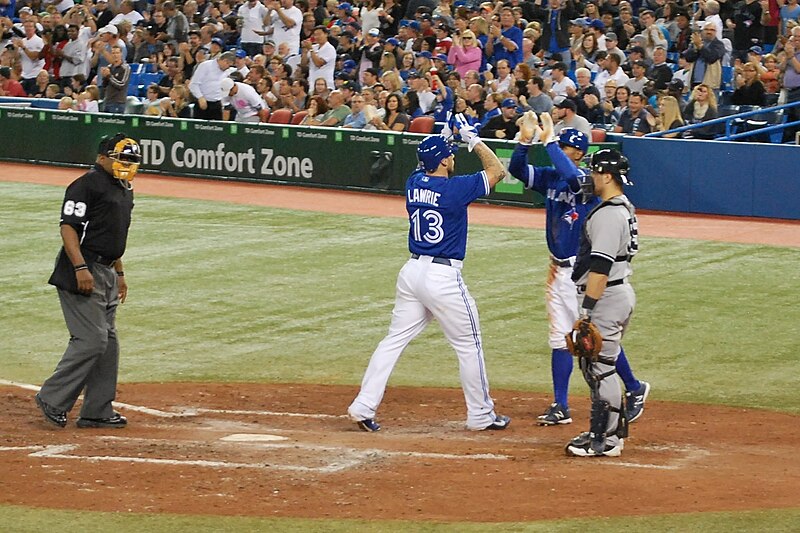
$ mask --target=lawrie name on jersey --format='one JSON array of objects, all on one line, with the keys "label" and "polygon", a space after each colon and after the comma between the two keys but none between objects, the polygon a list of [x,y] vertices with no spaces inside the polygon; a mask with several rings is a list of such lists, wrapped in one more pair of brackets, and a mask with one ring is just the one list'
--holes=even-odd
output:
[{"label": "lawrie name on jersey", "polygon": [[436,192],[426,189],[420,189],[415,188],[407,190],[408,200],[411,203],[422,203],[431,205],[436,207],[440,207],[438,203],[441,193]]}]

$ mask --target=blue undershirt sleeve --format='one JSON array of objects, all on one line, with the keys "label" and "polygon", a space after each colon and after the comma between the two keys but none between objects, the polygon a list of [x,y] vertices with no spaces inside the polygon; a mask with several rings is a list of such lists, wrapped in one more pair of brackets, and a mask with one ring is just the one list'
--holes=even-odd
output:
[{"label": "blue undershirt sleeve", "polygon": [[508,168],[512,176],[520,181],[524,184],[525,188],[529,189],[533,186],[531,174],[529,170],[528,159],[528,154],[529,146],[521,144],[518,144],[514,150]]}]

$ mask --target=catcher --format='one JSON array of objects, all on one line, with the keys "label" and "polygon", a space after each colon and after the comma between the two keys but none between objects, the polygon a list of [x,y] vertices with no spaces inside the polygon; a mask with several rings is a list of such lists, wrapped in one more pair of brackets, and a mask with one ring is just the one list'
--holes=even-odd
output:
[{"label": "catcher", "polygon": [[580,369],[591,390],[590,430],[575,437],[566,446],[567,455],[583,457],[602,456],[620,456],[628,429],[615,364],[620,352],[621,340],[631,317],[635,304],[635,293],[628,280],[632,273],[631,261],[638,250],[638,231],[634,207],[623,193],[623,186],[632,184],[628,177],[628,160],[616,150],[604,149],[593,154],[590,165],[591,181],[583,184],[603,201],[587,216],[572,277],[576,284],[581,300],[580,317],[566,337],[568,349],[578,360]]}]

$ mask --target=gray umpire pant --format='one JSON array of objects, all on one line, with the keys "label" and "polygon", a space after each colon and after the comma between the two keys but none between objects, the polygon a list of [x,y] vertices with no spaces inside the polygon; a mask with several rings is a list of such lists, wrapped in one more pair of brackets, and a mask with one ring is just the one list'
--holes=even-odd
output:
[{"label": "gray umpire pant", "polygon": [[90,297],[57,289],[65,321],[70,334],[68,346],[53,374],[42,386],[40,395],[44,402],[61,411],[69,412],[85,387],[84,399],[80,414],[81,418],[106,418],[113,415],[112,402],[115,398],[117,382],[119,350],[115,325],[115,315],[119,300],[117,277],[113,267],[94,264],[91,268],[94,279],[94,289]]}]

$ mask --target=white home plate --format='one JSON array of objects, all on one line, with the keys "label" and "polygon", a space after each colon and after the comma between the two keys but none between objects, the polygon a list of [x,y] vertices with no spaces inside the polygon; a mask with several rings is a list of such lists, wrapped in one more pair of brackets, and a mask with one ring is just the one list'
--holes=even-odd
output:
[{"label": "white home plate", "polygon": [[288,440],[288,438],[283,436],[268,434],[232,434],[221,438],[222,441],[239,442],[267,442]]}]

